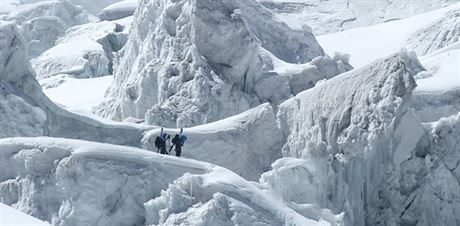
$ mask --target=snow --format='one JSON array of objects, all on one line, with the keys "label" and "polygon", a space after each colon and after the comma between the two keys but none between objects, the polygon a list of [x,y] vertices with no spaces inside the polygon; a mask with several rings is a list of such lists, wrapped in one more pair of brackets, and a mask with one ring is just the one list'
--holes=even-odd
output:
[{"label": "snow", "polygon": [[318,36],[318,41],[327,53],[331,55],[335,52],[339,52],[346,53],[351,55],[350,62],[354,67],[362,67],[377,59],[385,57],[398,51],[402,48],[406,46],[406,41],[417,31],[430,25],[440,19],[446,16],[449,11],[460,8],[460,2],[450,6],[404,19],[385,23],[367,27],[363,27],[351,29],[336,33]]},{"label": "snow", "polygon": [[103,77],[86,79],[82,79],[66,78],[62,80],[63,84],[57,87],[53,88],[45,89],[44,92],[52,101],[60,105],[64,108],[68,110],[73,112],[77,112],[85,114],[92,114],[96,107],[103,102],[105,93],[107,89],[113,80],[113,76],[105,76]]},{"label": "snow", "polygon": [[138,4],[138,0],[122,0],[124,1],[115,2],[115,3],[108,6],[101,11],[98,16],[101,20],[115,20],[127,17],[133,15],[136,9]]},{"label": "snow", "polygon": [[290,26],[299,29],[307,25],[311,27],[314,33],[318,35],[342,31],[353,28],[378,24],[396,20],[419,14],[447,6],[459,2],[456,0],[400,0],[396,1],[376,0],[333,0],[329,1],[319,0],[259,0],[264,6],[272,10],[279,18]]},{"label": "snow", "polygon": [[[221,1],[199,0],[183,1],[141,1],[139,7],[144,10],[137,10],[127,45],[120,53],[115,69],[114,80],[104,103],[100,108],[99,115],[116,120],[122,120],[128,118],[145,119],[147,123],[169,127],[194,126],[219,120],[242,112],[266,102],[277,105],[304,89],[312,87],[318,80],[334,76],[350,67],[343,67],[339,70],[339,64],[348,64],[340,59],[331,59],[326,56],[311,32],[307,30],[294,30],[278,20],[273,14],[255,1],[229,0]],[[273,65],[274,58],[292,64],[303,64],[315,61],[316,65],[293,75],[279,75]]]},{"label": "snow", "polygon": [[[281,156],[280,150],[282,146],[282,136],[277,126],[274,112],[271,106],[267,104],[264,104],[237,115],[211,123],[189,128],[184,128],[184,132],[188,138],[183,148],[182,157],[191,158],[216,164],[231,170],[248,180],[257,180],[263,172],[269,169],[272,162]],[[157,152],[157,148],[154,145],[154,140],[160,133],[160,129],[155,129],[145,133],[143,138],[144,148],[150,150]],[[164,131],[172,136],[180,131],[176,129],[165,129]],[[174,154],[173,150],[170,154]]]},{"label": "snow", "polygon": [[49,226],[51,225],[46,222],[42,221],[38,219],[23,213],[8,206],[1,203],[0,204],[0,226]]},{"label": "snow", "polygon": [[[0,166],[3,172],[0,176],[0,192],[3,202],[58,225],[70,225],[95,224],[112,225],[143,224],[146,219],[148,224],[157,223],[159,213],[162,217],[168,226],[174,222],[200,222],[193,219],[204,212],[203,224],[217,222],[264,222],[269,225],[284,223],[291,225],[332,225],[321,219],[317,221],[306,218],[292,210],[283,203],[272,198],[257,187],[227,169],[202,162],[158,154],[134,148],[67,139],[39,137],[37,138],[10,138],[0,140]],[[227,211],[236,213],[231,219],[227,214],[212,215],[216,210],[213,205],[204,205],[199,208],[192,204],[211,202],[215,201],[221,202],[228,201],[232,208]],[[256,213],[260,218],[254,218],[244,212]],[[28,188],[28,192],[15,192]]]}]

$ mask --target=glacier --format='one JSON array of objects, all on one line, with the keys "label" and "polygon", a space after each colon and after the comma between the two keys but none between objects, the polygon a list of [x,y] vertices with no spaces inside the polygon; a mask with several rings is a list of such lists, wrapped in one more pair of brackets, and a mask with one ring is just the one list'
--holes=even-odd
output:
[{"label": "glacier", "polygon": [[[144,9],[136,11],[134,22],[127,44],[121,51],[115,67],[114,80],[105,101],[100,108],[99,115],[117,120],[122,120],[130,117],[144,119],[147,123],[169,127],[192,126],[215,121],[242,112],[267,101],[277,104],[290,97],[301,89],[313,86],[316,81],[332,76],[351,68],[346,57],[327,57],[311,32],[294,30],[274,19],[272,14],[253,0],[248,1],[229,0],[225,1],[185,0],[183,1],[141,1],[138,7]],[[313,60],[316,64],[310,63],[310,69],[303,70],[295,76],[280,75],[274,65],[275,61],[296,64],[306,64]],[[295,84],[298,79],[302,84],[291,88],[290,84]],[[277,90],[267,94],[266,90]],[[334,73],[325,75],[322,71]]]}]

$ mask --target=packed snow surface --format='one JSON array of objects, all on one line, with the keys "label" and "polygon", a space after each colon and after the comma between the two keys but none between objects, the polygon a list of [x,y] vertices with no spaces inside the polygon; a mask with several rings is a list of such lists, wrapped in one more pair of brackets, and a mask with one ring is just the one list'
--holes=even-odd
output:
[{"label": "packed snow surface", "polygon": [[0,203],[0,226],[50,226],[50,224],[28,215],[15,209],[4,204]]},{"label": "packed snow surface", "polygon": [[331,33],[357,27],[379,24],[408,17],[414,15],[444,7],[459,2],[455,0],[400,0],[396,1],[378,0],[330,0],[326,1],[322,0],[258,0],[266,7],[272,10],[279,18],[290,26],[299,29],[306,25],[310,26],[315,34],[320,34]]}]

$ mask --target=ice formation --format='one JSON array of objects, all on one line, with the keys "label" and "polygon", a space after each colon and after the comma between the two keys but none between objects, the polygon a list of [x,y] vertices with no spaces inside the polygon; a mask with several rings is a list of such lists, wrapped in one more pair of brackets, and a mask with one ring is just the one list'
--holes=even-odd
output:
[{"label": "ice formation", "polygon": [[37,74],[37,78],[41,80],[59,75],[65,75],[77,78],[86,78],[97,77],[112,74],[114,53],[120,50],[125,44],[127,40],[127,32],[131,19],[123,19],[125,20],[109,22],[106,21],[75,26],[68,29],[64,35],[57,40],[56,45],[32,60],[33,66]]},{"label": "ice formation", "polygon": [[38,138],[12,138],[0,140],[0,200],[34,216],[48,221],[55,225],[127,225],[156,224],[165,225],[182,224],[205,225],[221,222],[225,224],[245,224],[276,225],[284,223],[288,225],[334,225],[323,219],[314,220],[304,217],[266,194],[255,185],[246,181],[229,170],[206,163],[162,155],[134,148],[74,140],[42,137]]},{"label": "ice formation", "polygon": [[[409,110],[410,97],[415,87],[414,76],[424,69],[413,55],[402,52],[385,59],[377,61],[363,68],[336,77],[298,95],[282,104],[278,113],[278,118],[281,129],[287,138],[283,151],[284,156],[306,159],[297,163],[282,167],[277,162],[273,166],[275,171],[264,174],[261,180],[273,193],[294,204],[316,203],[320,208],[328,208],[335,212],[345,212],[345,221],[347,225],[389,225],[411,224],[416,225],[451,224],[455,225],[460,222],[452,215],[460,206],[457,180],[449,181],[450,174],[440,163],[436,163],[437,154],[430,153],[430,145],[438,143],[430,138],[430,133]],[[302,177],[309,179],[299,184]],[[291,180],[285,178],[300,178]],[[439,210],[446,207],[446,211]]]},{"label": "ice formation", "polygon": [[[296,83],[289,80],[301,77],[316,77],[303,86],[312,86],[319,79],[328,77],[317,71],[340,71],[338,65],[345,65],[342,70],[350,68],[345,59],[337,58],[332,59],[324,55],[323,51],[310,31],[299,31],[291,29],[285,24],[277,21],[271,13],[253,0],[247,1],[236,0],[214,1],[199,0],[183,1],[141,1],[139,7],[143,9],[136,12],[133,27],[126,47],[121,51],[119,60],[115,70],[115,77],[104,104],[100,107],[100,115],[120,120],[130,117],[145,119],[148,123],[171,127],[196,125],[214,121],[242,112],[267,101],[278,104],[295,94],[298,88],[291,88],[289,84]],[[281,61],[293,64],[306,63],[316,59],[317,65],[311,64],[311,70],[306,70],[296,76],[284,76],[277,73],[273,61]]]},{"label": "ice formation", "polygon": [[263,5],[274,12],[279,18],[291,26],[299,29],[306,24],[312,28],[315,34],[323,34],[336,32],[351,28],[366,26],[397,20],[407,17],[443,7],[458,2],[454,0],[424,1],[402,0],[396,1],[374,0],[370,1],[356,0],[334,0],[330,1],[316,0],[302,1],[304,0],[257,0]]},{"label": "ice formation", "polygon": [[100,122],[91,118],[71,113],[60,108],[48,99],[43,93],[40,86],[35,78],[35,74],[27,62],[25,46],[25,42],[14,23],[10,22],[0,22],[0,84],[1,88],[0,97],[0,111],[2,116],[0,120],[3,129],[0,131],[0,137],[23,136],[39,136],[41,135],[73,138],[119,144],[123,144],[135,146],[140,146],[143,131],[149,127]]},{"label": "ice formation", "polygon": [[29,47],[28,56],[31,58],[37,56],[46,50],[54,46],[56,40],[62,35],[63,35],[66,29],[72,26],[89,22],[93,18],[84,9],[74,4],[68,0],[46,0],[44,1],[28,1],[15,3],[13,7],[2,14],[0,14],[0,20],[14,21],[21,26],[21,32],[25,38]]},{"label": "ice formation", "polygon": [[448,46],[456,42],[460,41],[460,9],[456,9],[448,13],[442,18],[434,22],[429,26],[425,28],[418,31],[410,37],[407,41],[407,48],[415,51],[419,55],[425,55]]},{"label": "ice formation", "polygon": [[[194,127],[188,128],[185,131],[189,139],[182,154],[183,157],[196,159],[219,165],[231,170],[249,180],[257,180],[262,173],[270,169],[271,163],[281,156],[282,136],[277,126],[274,112],[271,106],[267,104],[262,105],[237,115],[215,122]],[[154,129],[146,133],[143,138],[144,148],[156,152],[157,148],[154,145],[154,139],[160,134],[160,129]],[[166,129],[164,130],[172,136],[180,131],[176,129]],[[175,154],[173,150],[170,154]]]}]

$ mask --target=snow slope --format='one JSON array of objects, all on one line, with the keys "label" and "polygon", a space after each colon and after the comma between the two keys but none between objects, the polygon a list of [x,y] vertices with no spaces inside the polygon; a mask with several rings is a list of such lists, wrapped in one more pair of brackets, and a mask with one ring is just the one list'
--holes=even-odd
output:
[{"label": "snow slope", "polygon": [[120,54],[120,59],[115,69],[114,80],[105,102],[100,109],[100,115],[118,120],[130,117],[145,119],[148,123],[170,127],[193,126],[218,120],[244,111],[268,101],[277,105],[299,91],[298,87],[291,89],[290,84],[297,78],[277,74],[273,66],[274,58],[292,64],[307,63],[318,57],[318,65],[312,65],[312,70],[303,72],[297,77],[307,77],[306,87],[314,85],[318,77],[325,78],[321,71],[339,72],[339,63],[326,56],[311,32],[294,30],[277,20],[273,14],[254,1],[231,0],[219,1],[199,0],[163,1],[141,1],[139,7],[143,9],[136,11],[133,27],[127,44]]},{"label": "snow slope", "polygon": [[[407,45],[407,41],[417,32],[422,29],[432,26],[440,20],[449,15],[450,11],[460,9],[460,2],[453,5],[404,19],[385,23],[367,27],[363,27],[351,29],[341,32],[318,36],[318,40],[321,45],[328,54],[332,54],[336,52],[346,53],[351,55],[350,62],[354,67],[362,67],[377,59],[385,57],[398,51]],[[436,34],[439,30],[431,30]],[[418,43],[411,43],[414,45]],[[455,24],[449,24],[455,26]]]},{"label": "snow slope", "polygon": [[1,203],[0,204],[0,226],[49,226],[51,225],[47,223],[28,215]]},{"label": "snow slope", "polygon": [[384,23],[390,21],[397,20],[447,6],[459,2],[455,0],[400,0],[396,1],[378,0],[330,0],[326,1],[322,0],[259,0],[264,6],[270,9],[283,21],[291,26],[299,29],[306,24],[312,28],[315,34],[324,34],[331,33],[353,28]]},{"label": "snow slope", "polygon": [[[219,222],[250,223],[265,225],[276,225],[281,223],[289,225],[332,225],[324,220],[312,220],[302,216],[282,203],[267,195],[257,187],[228,170],[217,166],[201,162],[157,154],[134,148],[66,139],[39,137],[41,138],[14,138],[0,140],[0,166],[3,173],[0,176],[0,195],[2,202],[58,225],[133,225],[148,224],[171,225],[181,222],[202,225]],[[257,219],[246,213],[249,213],[256,213]],[[226,204],[233,207],[221,210]],[[194,220],[199,215],[202,223]]]}]

